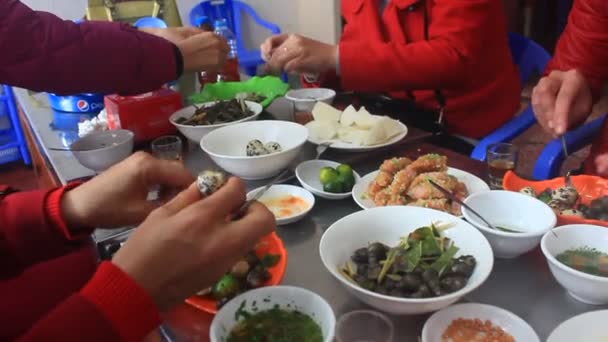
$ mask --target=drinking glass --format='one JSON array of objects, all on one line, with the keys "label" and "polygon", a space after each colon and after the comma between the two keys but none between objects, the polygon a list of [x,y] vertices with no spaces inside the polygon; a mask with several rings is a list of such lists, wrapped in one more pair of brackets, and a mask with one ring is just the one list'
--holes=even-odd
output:
[{"label": "drinking glass", "polygon": [[518,153],[518,148],[516,145],[508,143],[496,143],[488,146],[486,154],[486,159],[488,166],[489,181],[491,189],[503,189],[503,179],[506,172],[515,169],[517,165]]},{"label": "drinking glass", "polygon": [[171,160],[177,160],[179,161],[183,160],[182,151],[182,141],[179,136],[170,135],[160,137],[151,142],[151,146],[152,154],[156,157],[160,159]]},{"label": "drinking glass", "polygon": [[336,330],[336,338],[337,342],[393,342],[394,326],[390,318],[383,314],[375,311],[367,310],[358,310],[346,314],[340,317],[337,323]]}]

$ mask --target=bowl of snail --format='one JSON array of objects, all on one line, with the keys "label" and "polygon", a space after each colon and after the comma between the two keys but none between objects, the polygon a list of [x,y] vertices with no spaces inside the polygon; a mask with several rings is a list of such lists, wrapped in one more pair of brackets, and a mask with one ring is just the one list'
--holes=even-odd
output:
[{"label": "bowl of snail", "polygon": [[490,274],[494,260],[491,248],[486,238],[470,224],[450,214],[426,208],[409,206],[391,206],[374,208],[352,214],[336,222],[325,231],[320,244],[320,256],[325,267],[347,290],[360,300],[378,310],[394,314],[422,314],[439,310],[452,304],[481,285]]},{"label": "bowl of snail", "polygon": [[232,175],[248,180],[258,180],[270,178],[278,174],[297,158],[308,137],[308,130],[303,126],[293,122],[273,120],[260,120],[258,121],[245,122],[223,127],[212,131],[201,139],[200,144],[203,151],[220,167]]}]

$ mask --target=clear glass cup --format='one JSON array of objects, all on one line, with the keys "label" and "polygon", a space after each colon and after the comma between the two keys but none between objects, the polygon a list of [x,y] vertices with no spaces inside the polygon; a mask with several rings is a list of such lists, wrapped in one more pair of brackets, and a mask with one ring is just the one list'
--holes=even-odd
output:
[{"label": "clear glass cup", "polygon": [[156,139],[152,141],[151,146],[151,150],[153,155],[157,158],[167,160],[176,160],[180,161],[183,160],[182,149],[182,141],[180,137],[172,135],[168,136],[163,136]]},{"label": "clear glass cup", "polygon": [[516,169],[518,158],[518,148],[516,145],[508,143],[496,143],[488,146],[486,153],[486,160],[488,167],[489,184],[492,190],[503,189],[503,179],[506,172]]},{"label": "clear glass cup", "polygon": [[336,342],[392,342],[394,337],[394,326],[390,318],[383,314],[375,311],[367,310],[356,310],[348,313],[340,317],[337,323],[336,330]]}]

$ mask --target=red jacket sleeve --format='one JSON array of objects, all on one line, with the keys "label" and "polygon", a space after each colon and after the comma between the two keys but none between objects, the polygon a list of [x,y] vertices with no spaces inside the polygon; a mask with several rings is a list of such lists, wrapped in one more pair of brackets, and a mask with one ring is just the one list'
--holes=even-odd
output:
[{"label": "red jacket sleeve", "polygon": [[89,238],[92,228],[83,230],[80,236],[71,236],[61,216],[60,209],[61,197],[64,191],[78,184],[73,184],[68,187],[49,191],[18,192],[0,199],[0,279],[11,277],[22,272],[29,265],[63,255],[79,247],[82,242],[82,238]]},{"label": "red jacket sleeve", "polygon": [[159,88],[164,84],[177,78],[176,46],[166,40],[138,31],[125,24],[106,22],[87,22],[76,24],[70,21],[64,21],[50,13],[34,11],[16,0],[1,0],[0,8],[0,82],[39,91],[49,91],[62,94],[69,94],[87,92],[118,93],[141,93]]},{"label": "red jacket sleeve", "polygon": [[590,83],[595,99],[599,98],[604,83],[608,78],[608,3],[604,0],[576,0],[570,13],[569,21],[557,45],[555,54],[546,71],[557,70],[567,71],[573,69],[578,69],[587,79]]},{"label": "red jacket sleeve", "polygon": [[134,341],[139,342],[151,331],[161,323],[157,307],[145,291],[126,274],[112,263],[104,262],[90,281],[80,292],[70,297],[34,325],[27,333],[16,340],[22,342],[47,341],[88,341],[92,342],[119,341]]},{"label": "red jacket sleeve", "polygon": [[[340,78],[344,89],[373,92],[412,89],[458,88],[464,81],[470,79],[470,73],[474,73],[477,61],[484,56],[484,27],[495,27],[496,16],[487,13],[496,13],[496,5],[503,6],[495,0],[435,0],[431,10],[428,41],[419,41],[408,43],[393,41],[386,42],[376,39],[342,39],[339,45],[340,55]],[[361,57],[362,50],[369,54],[369,58]],[[349,29],[347,23],[343,36],[347,34]],[[420,27],[424,26],[421,20]]]}]

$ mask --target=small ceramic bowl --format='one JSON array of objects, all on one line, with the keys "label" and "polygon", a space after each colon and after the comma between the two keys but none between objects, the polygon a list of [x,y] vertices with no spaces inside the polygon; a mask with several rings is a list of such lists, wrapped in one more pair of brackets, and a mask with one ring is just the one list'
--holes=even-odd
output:
[{"label": "small ceramic bowl", "polygon": [[[332,193],[324,191],[321,183],[319,179],[319,171],[325,167],[330,167],[334,168],[338,167],[340,163],[324,160],[311,160],[302,163],[295,169],[296,177],[305,189],[320,197],[331,200],[339,200],[347,198],[351,196],[353,190],[343,193]],[[355,178],[355,182],[359,182],[361,178],[357,172],[353,170],[353,173]]]},{"label": "small ceramic bowl", "polygon": [[289,91],[285,96],[285,98],[294,103],[296,111],[311,112],[317,102],[323,102],[331,105],[337,93],[334,90],[325,88],[307,88],[294,90]]},{"label": "small ceramic bowl", "polygon": [[[265,205],[275,214],[277,225],[281,226],[296,222],[305,217],[312,209],[315,203],[315,199],[312,193],[305,189],[300,187],[291,185],[280,184],[278,185],[273,185],[258,201]],[[260,187],[249,192],[247,196],[248,201],[264,188]],[[286,203],[278,203],[282,201]],[[285,206],[280,204],[286,204]],[[280,209],[284,208],[288,210]]]},{"label": "small ceramic bowl", "polygon": [[461,318],[466,319],[478,319],[482,321],[490,320],[493,325],[501,328],[506,332],[513,337],[515,341],[536,342],[540,342],[540,339],[530,325],[521,318],[510,312],[494,306],[482,304],[468,303],[466,304],[457,304],[442,310],[432,315],[425,324],[422,333],[422,342],[439,342],[443,341],[441,337],[453,320]]},{"label": "small ceramic bowl", "polygon": [[93,132],[75,141],[69,146],[75,158],[84,166],[97,172],[103,171],[125,159],[131,155],[134,145],[134,133],[128,130],[121,130],[98,131]]}]

